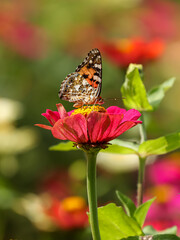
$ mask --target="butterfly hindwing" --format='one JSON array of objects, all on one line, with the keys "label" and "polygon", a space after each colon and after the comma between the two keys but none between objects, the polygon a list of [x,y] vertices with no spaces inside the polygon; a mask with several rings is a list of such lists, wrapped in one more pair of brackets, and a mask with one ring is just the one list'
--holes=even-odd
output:
[{"label": "butterfly hindwing", "polygon": [[102,104],[102,100],[99,96],[101,91],[102,81],[101,76],[102,78],[102,64],[101,57],[100,53],[98,49],[92,49],[82,63],[76,68],[75,72],[72,73],[68,75],[62,83],[60,89],[59,93],[59,97],[64,100],[66,100],[70,102],[74,102],[76,104],[73,106],[81,106],[85,104],[92,104],[97,103]]}]

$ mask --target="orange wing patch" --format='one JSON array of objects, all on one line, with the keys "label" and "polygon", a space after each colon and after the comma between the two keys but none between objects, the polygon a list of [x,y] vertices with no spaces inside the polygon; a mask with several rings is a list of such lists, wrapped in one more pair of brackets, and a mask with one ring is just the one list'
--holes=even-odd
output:
[{"label": "orange wing patch", "polygon": [[94,87],[95,88],[99,87],[98,86],[98,85],[94,79],[95,78],[93,78],[96,71],[92,68],[87,68],[87,66],[84,66],[78,73],[84,77],[90,85]]}]

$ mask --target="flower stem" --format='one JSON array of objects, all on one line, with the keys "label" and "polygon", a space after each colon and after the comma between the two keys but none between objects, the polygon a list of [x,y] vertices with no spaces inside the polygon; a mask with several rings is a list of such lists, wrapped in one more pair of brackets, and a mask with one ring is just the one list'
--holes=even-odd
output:
[{"label": "flower stem", "polygon": [[100,235],[98,221],[97,202],[96,183],[96,159],[98,151],[85,151],[86,156],[87,160],[87,186],[88,200],[89,206],[90,220],[91,230],[93,238],[93,240],[101,240]]},{"label": "flower stem", "polygon": [[[139,165],[138,176],[137,193],[137,206],[140,206],[143,202],[143,190],[144,180],[145,166],[146,162],[146,158],[143,158],[139,157]],[[140,129],[140,138],[141,136],[140,142],[141,144],[145,141],[147,140],[147,136],[145,127],[144,118],[143,112],[142,111],[141,116],[142,124],[139,125]]]},{"label": "flower stem", "polygon": [[140,134],[141,140],[140,138],[140,143],[142,143],[147,140],[147,136],[146,131],[144,120],[144,115],[142,111],[141,116],[142,125],[141,123],[139,126],[140,130]]},{"label": "flower stem", "polygon": [[143,202],[143,189],[144,177],[145,167],[146,159],[144,158],[139,157],[139,168],[138,177],[137,192],[137,206],[140,206]]}]

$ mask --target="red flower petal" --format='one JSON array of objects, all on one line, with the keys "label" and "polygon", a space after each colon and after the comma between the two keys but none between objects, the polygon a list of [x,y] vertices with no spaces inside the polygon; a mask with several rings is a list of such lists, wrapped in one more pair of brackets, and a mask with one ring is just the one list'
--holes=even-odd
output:
[{"label": "red flower petal", "polygon": [[107,112],[110,114],[125,114],[126,112],[126,110],[122,108],[120,108],[116,106],[112,106],[108,108],[107,107]]},{"label": "red flower petal", "polygon": [[59,119],[62,119],[68,116],[68,114],[65,109],[63,105],[60,103],[58,104],[56,104],[56,106],[58,110],[59,115]]},{"label": "red flower petal", "polygon": [[122,122],[123,116],[123,114],[119,115],[121,114],[116,114],[112,115],[109,115],[110,120],[110,124],[106,131],[104,131],[104,132],[100,139],[98,140],[102,142],[107,142],[107,139],[110,139],[111,140],[115,138],[116,130],[118,129]]},{"label": "red flower petal", "polygon": [[107,142],[114,139],[119,136],[126,131],[131,128],[135,126],[136,125],[138,124],[136,122],[132,122],[130,121],[128,122],[122,122],[124,123],[120,124],[119,125],[116,129],[114,126],[116,125],[112,125],[112,128],[110,133],[108,137],[107,135],[107,138],[103,139],[104,142]]},{"label": "red flower petal", "polygon": [[48,130],[52,130],[52,127],[47,125],[41,124],[36,124],[34,125]]},{"label": "red flower petal", "polygon": [[42,113],[41,115],[45,117],[50,123],[52,126],[56,123],[54,122],[56,122],[60,119],[59,114],[57,111],[52,111],[48,109],[47,108],[46,113]]},{"label": "red flower petal", "polygon": [[99,142],[102,136],[109,126],[110,124],[110,119],[109,115],[105,113],[93,112],[89,114],[87,118],[87,124],[88,132],[91,144],[92,143],[94,143]]},{"label": "red flower petal", "polygon": [[85,118],[86,117],[80,114],[77,114],[70,117],[67,117],[63,119],[58,120],[55,124],[52,129],[52,133],[54,137],[63,140],[69,140],[73,142],[80,143],[84,143],[88,142],[87,127],[87,123]]},{"label": "red flower petal", "polygon": [[127,111],[126,112],[124,115],[123,122],[126,121],[132,121],[136,120],[141,116],[140,112],[134,109],[131,109]]}]

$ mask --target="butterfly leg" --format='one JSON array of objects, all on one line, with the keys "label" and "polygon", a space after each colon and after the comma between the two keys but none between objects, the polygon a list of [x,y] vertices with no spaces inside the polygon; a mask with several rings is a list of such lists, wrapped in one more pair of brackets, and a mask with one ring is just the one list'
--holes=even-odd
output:
[{"label": "butterfly leg", "polygon": [[78,108],[82,107],[84,105],[83,102],[76,102],[73,106],[73,107]]}]

